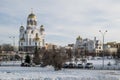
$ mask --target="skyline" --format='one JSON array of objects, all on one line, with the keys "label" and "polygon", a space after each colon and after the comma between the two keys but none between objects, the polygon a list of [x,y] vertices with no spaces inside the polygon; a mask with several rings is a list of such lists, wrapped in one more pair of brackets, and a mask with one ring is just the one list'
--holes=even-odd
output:
[{"label": "skyline", "polygon": [[47,43],[54,43],[60,45],[66,45],[70,43],[75,43],[76,39],[79,35],[83,38],[95,39],[94,38],[94,37],[98,37],[96,38],[102,40],[102,37],[98,30],[100,30],[104,32],[106,30],[108,31],[105,36],[105,42],[108,41],[120,41],[120,37],[118,35],[120,34],[119,29],[120,23],[120,9],[119,11],[120,5],[119,6],[120,2],[119,0],[99,0],[101,1],[95,0],[50,0],[35,0],[37,1],[29,0],[18,0],[20,1],[12,0],[13,1],[5,0],[1,0],[0,7],[0,39],[1,43],[8,43],[12,44],[12,40],[8,37],[15,36],[16,38],[16,45],[18,45],[19,31],[20,26],[23,25],[25,28],[27,23],[27,18],[28,16],[31,12],[31,8],[33,8],[33,11],[36,16],[37,16],[38,26],[39,27],[40,25],[44,25],[45,28],[46,38],[45,38]]}]

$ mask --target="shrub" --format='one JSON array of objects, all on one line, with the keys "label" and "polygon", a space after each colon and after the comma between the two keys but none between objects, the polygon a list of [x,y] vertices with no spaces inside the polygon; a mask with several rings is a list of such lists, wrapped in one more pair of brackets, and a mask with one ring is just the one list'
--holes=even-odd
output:
[{"label": "shrub", "polygon": [[25,58],[25,63],[26,63],[30,64],[31,62],[30,56],[27,54]]}]

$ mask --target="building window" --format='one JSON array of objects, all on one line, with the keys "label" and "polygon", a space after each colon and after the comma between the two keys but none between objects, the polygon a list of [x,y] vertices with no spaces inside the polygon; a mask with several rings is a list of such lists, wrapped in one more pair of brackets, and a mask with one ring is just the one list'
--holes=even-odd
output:
[{"label": "building window", "polygon": [[39,45],[40,47],[40,43],[39,41]]},{"label": "building window", "polygon": [[29,45],[31,45],[31,37],[29,40]]},{"label": "building window", "polygon": [[44,47],[44,43],[45,43],[43,38],[43,45]]},{"label": "building window", "polygon": [[23,46],[23,43],[21,43],[21,46]]},{"label": "building window", "polygon": [[33,30],[31,32],[33,35]]},{"label": "building window", "polygon": [[27,33],[25,30],[25,35]]},{"label": "building window", "polygon": [[33,23],[31,19],[30,22],[31,26]]},{"label": "building window", "polygon": [[37,46],[37,42],[35,42],[35,46]]},{"label": "building window", "polygon": [[34,25],[37,25],[36,21],[34,21]]},{"label": "building window", "polygon": [[36,33],[36,37],[38,37],[38,33]]},{"label": "building window", "polygon": [[101,47],[98,48],[101,49]]},{"label": "building window", "polygon": [[28,26],[30,23],[28,20],[27,22]]}]

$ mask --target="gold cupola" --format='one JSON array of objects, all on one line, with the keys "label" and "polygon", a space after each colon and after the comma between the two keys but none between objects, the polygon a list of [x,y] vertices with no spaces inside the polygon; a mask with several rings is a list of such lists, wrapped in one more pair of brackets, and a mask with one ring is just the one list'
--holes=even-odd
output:
[{"label": "gold cupola", "polygon": [[32,19],[36,19],[36,15],[33,13],[32,13],[28,15],[28,18]]},{"label": "gold cupola", "polygon": [[42,26],[41,24],[40,29],[41,33],[43,31],[45,31],[43,24]]},{"label": "gold cupola", "polygon": [[83,39],[79,36],[75,39],[77,40],[81,40]]},{"label": "gold cupola", "polygon": [[20,32],[23,32],[24,30],[24,26],[20,26]]},{"label": "gold cupola", "polygon": [[27,25],[30,26],[37,26],[37,20],[36,16],[33,12],[33,11],[28,15],[27,20]]}]

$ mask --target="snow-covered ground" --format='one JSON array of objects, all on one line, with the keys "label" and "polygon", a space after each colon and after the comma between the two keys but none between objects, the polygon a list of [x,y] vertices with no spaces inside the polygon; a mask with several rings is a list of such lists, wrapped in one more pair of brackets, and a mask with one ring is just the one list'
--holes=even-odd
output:
[{"label": "snow-covered ground", "polygon": [[[66,64],[72,63],[77,65],[78,64],[83,64],[84,67],[86,63],[92,63],[94,67],[94,69],[98,70],[103,69],[103,63],[104,63],[104,69],[107,70],[116,70],[114,69],[119,70],[120,70],[120,62],[118,63],[116,63],[115,59],[106,59],[105,57],[104,62],[103,62],[103,59],[99,57],[95,57],[95,59],[86,59],[88,60],[83,63],[81,62],[83,61],[79,61],[75,62],[74,60],[70,62],[66,62]],[[98,59],[97,60],[97,58],[98,58]],[[109,64],[109,65],[108,66],[108,64]]]},{"label": "snow-covered ground", "polygon": [[90,70],[74,69],[63,69],[59,71],[54,71],[54,69],[50,66],[44,68],[40,67],[19,67],[13,66],[15,67],[0,67],[0,80],[120,80],[120,71],[118,70]]},{"label": "snow-covered ground", "polygon": [[[93,64],[95,68],[96,69],[89,70],[91,69],[63,69],[59,71],[54,71],[54,68],[50,66],[44,67],[45,68],[41,67],[20,67],[21,61],[0,62],[1,65],[0,70],[0,80],[120,80],[120,64],[119,62],[116,66],[115,62],[116,63],[114,59],[105,59],[104,62],[105,68],[103,68],[107,70],[99,70],[102,69],[102,65],[103,61],[102,59],[90,59],[86,61],[88,62],[86,63],[93,63]],[[108,66],[108,64],[109,63],[112,65]],[[81,61],[77,62],[80,63],[80,62]],[[109,70],[110,69],[112,70]],[[115,69],[117,70],[114,70]]]},{"label": "snow-covered ground", "polygon": [[[113,59],[105,59],[104,62],[104,69],[111,69],[111,70],[115,69],[119,69],[120,71],[120,63],[116,64],[116,61]],[[93,63],[95,69],[102,69],[103,67],[103,60],[89,60],[86,62],[91,63]],[[110,64],[110,65],[107,64],[111,63]]]}]

